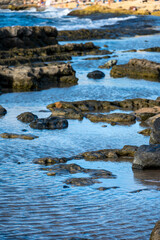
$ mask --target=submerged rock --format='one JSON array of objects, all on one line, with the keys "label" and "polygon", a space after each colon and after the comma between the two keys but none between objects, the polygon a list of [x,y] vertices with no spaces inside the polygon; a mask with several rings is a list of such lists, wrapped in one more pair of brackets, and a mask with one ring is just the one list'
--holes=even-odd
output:
[{"label": "submerged rock", "polygon": [[7,112],[7,110],[0,105],[0,117],[4,116]]},{"label": "submerged rock", "polygon": [[34,113],[29,112],[26,112],[22,113],[19,115],[17,117],[18,120],[23,122],[26,123],[30,123],[35,120],[38,119],[38,116],[33,114]]},{"label": "submerged rock", "polygon": [[48,129],[52,130],[59,129],[63,129],[68,127],[68,121],[65,119],[54,117],[47,117],[49,118],[45,118],[37,119],[30,123],[30,127],[36,129],[42,130],[43,129]]},{"label": "submerged rock", "polygon": [[150,240],[160,240],[160,221],[157,221],[154,228],[153,228],[150,238]]},{"label": "submerged rock", "polygon": [[96,183],[102,183],[99,181],[94,179],[87,177],[89,178],[71,178],[66,180],[65,182],[66,184],[70,184],[76,186],[88,186],[92,185]]},{"label": "submerged rock", "polygon": [[39,137],[31,134],[21,134],[7,133],[2,133],[1,135],[0,133],[0,137],[10,139],[10,138],[14,139],[18,138],[26,140],[32,140],[37,138]]},{"label": "submerged rock", "polygon": [[2,88],[6,88],[18,91],[22,91],[35,90],[47,88],[55,86],[73,85],[77,84],[77,80],[78,80],[75,76],[75,72],[72,68],[70,64],[66,63],[68,64],[62,63],[64,64],[60,64],[54,65],[56,64],[40,67],[34,67],[26,66],[14,67],[0,66],[0,84]]},{"label": "submerged rock", "polygon": [[118,78],[127,77],[135,79],[143,79],[153,81],[160,81],[160,63],[158,63],[150,61],[143,59],[131,59],[127,64],[121,65],[114,65],[110,73],[111,77]]},{"label": "submerged rock", "polygon": [[140,146],[135,154],[133,163],[132,167],[138,169],[160,169],[160,145],[158,144],[154,144],[150,145],[144,145]]},{"label": "submerged rock", "polygon": [[91,72],[87,74],[87,77],[90,78],[96,79],[100,79],[105,77],[105,74],[102,72],[98,70]]}]

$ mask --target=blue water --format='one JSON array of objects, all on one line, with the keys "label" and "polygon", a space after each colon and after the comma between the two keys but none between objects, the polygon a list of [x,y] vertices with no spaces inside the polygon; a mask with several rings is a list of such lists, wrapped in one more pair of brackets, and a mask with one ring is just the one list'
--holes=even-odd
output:
[{"label": "blue water", "polygon": [[[103,70],[106,78],[99,80],[92,80],[87,78],[87,73],[98,68],[98,66],[105,63],[107,59],[93,60],[85,60],[86,56],[72,58],[72,66],[76,71],[76,75],[79,79],[78,85],[66,88],[53,88],[37,92],[9,93],[0,96],[0,104],[8,110],[7,115],[0,119],[0,133],[5,132],[23,133],[22,129],[40,137],[32,141],[16,139],[0,139],[1,172],[0,181],[0,240],[20,240],[69,239],[73,237],[87,238],[93,240],[116,240],[123,240],[147,240],[155,223],[159,219],[160,213],[159,201],[160,195],[160,171],[150,171],[144,172],[132,171],[132,163],[126,160],[119,162],[105,161],[90,162],[83,159],[70,161],[85,168],[98,169],[107,169],[117,176],[115,179],[100,179],[101,183],[86,187],[75,187],[63,188],[65,179],[72,177],[84,177],[88,174],[70,174],[58,176],[48,176],[45,168],[32,162],[34,158],[48,156],[59,157],[64,156],[68,157],[86,151],[98,150],[108,148],[121,148],[127,144],[140,146],[149,143],[149,137],[145,137],[137,132],[143,129],[138,122],[130,126],[112,126],[108,123],[106,129],[101,126],[105,123],[93,123],[86,119],[82,121],[74,120],[69,120],[69,127],[63,130],[43,131],[31,129],[28,124],[21,123],[15,117],[23,112],[30,111],[41,117],[48,117],[51,112],[39,112],[45,110],[48,104],[58,101],[72,101],[89,99],[104,100],[120,100],[140,97],[154,99],[160,96],[160,83],[125,78],[121,79],[114,79],[110,77],[109,70]],[[160,62],[159,53],[140,52],[130,53],[123,50],[140,49],[159,46],[160,35],[156,35],[122,39],[120,40],[98,40],[93,42],[102,48],[106,44],[110,51],[114,51],[113,55],[117,55],[118,64],[125,63],[131,58],[143,58],[154,61]],[[49,16],[34,10],[21,12],[0,11],[1,26],[24,25],[50,25],[65,29],[68,23],[75,25],[66,14],[70,10],[54,10],[54,17],[52,10],[48,11]],[[111,187],[116,185],[120,188],[103,191],[96,190],[99,187]],[[146,189],[136,193],[130,192],[139,189]],[[99,27],[104,23],[100,22]]]}]

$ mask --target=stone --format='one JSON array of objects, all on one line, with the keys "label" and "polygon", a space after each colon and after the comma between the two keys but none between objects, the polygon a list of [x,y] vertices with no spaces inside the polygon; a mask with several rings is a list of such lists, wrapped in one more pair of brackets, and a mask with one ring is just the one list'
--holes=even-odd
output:
[{"label": "stone", "polygon": [[52,111],[52,115],[50,116],[55,117],[62,117],[68,119],[77,119],[82,120],[84,116],[82,113],[77,111],[73,109],[68,108],[68,109],[53,108],[55,109],[53,110]]},{"label": "stone", "polygon": [[4,116],[5,114],[6,116],[7,110],[0,105],[0,117]]},{"label": "stone", "polygon": [[152,130],[150,128],[146,128],[148,129],[145,129],[141,131],[138,132],[138,133],[143,135],[146,136],[150,136]]},{"label": "stone", "polygon": [[1,135],[0,133],[0,137],[8,139],[16,139],[17,138],[27,140],[32,140],[37,138],[39,137],[31,134],[21,134],[7,133],[2,133]]},{"label": "stone", "polygon": [[115,59],[111,59],[113,60],[110,60],[106,63],[104,65],[100,65],[99,68],[104,69],[108,69],[112,67],[117,64],[117,60]]},{"label": "stone", "polygon": [[148,169],[160,169],[160,145],[158,144],[153,144],[151,145],[144,145],[140,146],[135,154],[133,162],[132,167],[136,169],[143,169],[141,170]]},{"label": "stone", "polygon": [[160,118],[158,118],[154,121],[152,129],[150,136],[150,144],[160,144]]},{"label": "stone", "polygon": [[160,63],[152,62],[154,61],[149,61],[145,59],[131,59],[127,64],[121,65],[114,65],[110,73],[111,77],[117,78],[130,77],[128,78],[139,79],[143,79],[152,81],[156,81],[160,82]]},{"label": "stone", "polygon": [[86,116],[90,121],[95,122],[105,122],[110,123],[115,122],[121,124],[128,124],[126,125],[134,124],[135,122],[136,117],[130,114],[122,113],[114,113],[110,114],[87,114]]},{"label": "stone", "polygon": [[34,113],[29,112],[26,112],[22,113],[19,115],[17,117],[18,120],[23,122],[26,123],[30,123],[35,120],[38,119],[38,116],[33,114]]},{"label": "stone", "polygon": [[157,221],[152,231],[150,238],[150,240],[160,240],[160,221]]},{"label": "stone", "polygon": [[68,121],[65,119],[54,117],[47,117],[49,118],[45,118],[37,119],[30,123],[30,127],[36,129],[42,130],[43,129],[53,130],[58,129],[63,129],[68,127]]},{"label": "stone", "polygon": [[154,116],[158,114],[160,114],[160,107],[158,106],[153,106],[155,107],[141,108],[140,109],[135,111],[134,114],[136,115],[137,119],[142,120],[140,121],[145,121],[149,118]]},{"label": "stone", "polygon": [[77,80],[78,80],[75,76],[75,72],[72,68],[70,64],[66,63],[67,64],[63,63],[61,64],[56,64],[58,65],[53,64],[46,66],[40,67],[24,66],[10,67],[4,66],[0,66],[0,84],[2,88],[6,88],[11,89],[15,91],[21,91],[38,90],[47,88],[51,87],[66,86],[73,85],[77,84]]},{"label": "stone", "polygon": [[102,183],[99,181],[94,179],[87,177],[89,178],[71,178],[66,180],[65,182],[66,184],[70,184],[76,186],[88,186],[92,185],[96,183]]},{"label": "stone", "polygon": [[89,78],[96,79],[100,79],[105,77],[105,74],[102,72],[98,70],[91,72],[87,74],[88,79]]},{"label": "stone", "polygon": [[68,161],[68,159],[63,157],[64,158],[56,158],[48,157],[44,157],[42,158],[37,158],[33,160],[33,163],[37,164],[46,165],[51,165],[60,163],[64,163]]},{"label": "stone", "polygon": [[111,189],[116,189],[120,187],[114,186],[112,187],[101,187],[97,188],[97,190],[102,191],[110,190]]}]

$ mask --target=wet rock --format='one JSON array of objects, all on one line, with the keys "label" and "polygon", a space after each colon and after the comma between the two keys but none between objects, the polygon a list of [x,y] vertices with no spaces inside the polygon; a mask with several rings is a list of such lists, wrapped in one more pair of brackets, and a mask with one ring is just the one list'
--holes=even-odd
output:
[{"label": "wet rock", "polygon": [[90,174],[92,178],[96,179],[101,178],[108,178],[106,179],[110,178],[114,178],[117,176],[114,175],[109,171],[101,169],[95,170],[97,169],[85,169],[84,171],[85,173],[89,173]]},{"label": "wet rock", "polygon": [[0,84],[2,88],[6,88],[18,91],[22,91],[37,90],[46,88],[53,87],[68,85],[73,85],[77,84],[77,79],[75,76],[75,72],[72,68],[70,64],[68,64],[62,63],[64,64],[51,65],[40,67],[23,66],[15,67],[0,66]]},{"label": "wet rock", "polygon": [[57,129],[63,129],[68,127],[68,121],[65,119],[54,117],[47,117],[49,118],[45,118],[37,119],[30,123],[30,127],[36,129],[41,129],[39,130],[46,129],[54,130]]},{"label": "wet rock", "polygon": [[34,26],[36,27],[20,26],[15,26],[13,27],[6,27],[0,28],[0,49],[3,50],[8,50],[16,47],[19,48],[29,48],[40,47],[44,46],[57,44],[57,39],[56,41],[57,35],[58,33],[56,28],[51,27],[47,26],[40,27]]},{"label": "wet rock", "polygon": [[150,136],[152,130],[150,128],[146,128],[148,129],[145,129],[141,131],[138,132],[138,133],[143,135],[146,136]]},{"label": "wet rock", "polygon": [[136,117],[130,114],[122,113],[113,113],[111,114],[87,114],[86,116],[90,121],[95,122],[106,122],[110,123],[114,122],[122,124],[126,124],[131,125],[129,124],[134,124],[135,122]]},{"label": "wet rock", "polygon": [[99,68],[104,69],[108,69],[112,67],[117,64],[117,60],[115,59],[111,59],[113,60],[110,60],[106,63],[104,65],[100,65]]},{"label": "wet rock", "polygon": [[0,117],[4,116],[7,112],[7,110],[0,105]]},{"label": "wet rock", "polygon": [[54,108],[54,110],[52,110],[52,115],[50,116],[55,117],[62,117],[68,119],[77,119],[82,120],[84,116],[81,112],[77,111],[74,109],[67,108],[69,109]]},{"label": "wet rock", "polygon": [[89,178],[71,178],[66,180],[65,182],[66,184],[70,184],[76,186],[88,186],[92,185],[96,183],[102,183],[99,181],[94,179],[87,177]]},{"label": "wet rock", "polygon": [[158,118],[154,121],[152,130],[150,136],[150,144],[160,144],[160,118]]},{"label": "wet rock", "polygon": [[140,121],[145,121],[149,118],[154,116],[158,114],[160,114],[160,107],[156,106],[155,107],[147,108],[141,108],[138,110],[134,112],[134,113],[138,119],[142,120]]},{"label": "wet rock", "polygon": [[153,48],[149,48],[140,50],[140,51],[151,52],[160,52],[160,47],[151,47]]},{"label": "wet rock", "polygon": [[87,74],[88,79],[89,78],[96,79],[100,79],[105,77],[105,74],[102,72],[98,70],[91,72]]},{"label": "wet rock", "polygon": [[64,158],[55,158],[49,157],[45,157],[43,158],[38,158],[33,160],[33,163],[37,164],[48,165],[56,164],[60,163],[64,163],[68,161],[68,158],[62,157]]},{"label": "wet rock", "polygon": [[144,145],[140,146],[135,154],[133,163],[132,167],[136,169],[159,169],[160,167],[160,145],[158,144],[153,144],[151,145]]},{"label": "wet rock", "polygon": [[129,192],[132,193],[138,193],[144,191],[148,191],[150,189],[146,188],[144,189],[140,189]]},{"label": "wet rock", "polygon": [[18,120],[23,122],[26,123],[30,123],[38,118],[38,116],[33,114],[34,113],[29,112],[25,112],[23,113],[22,113],[19,115],[17,117]]},{"label": "wet rock", "polygon": [[39,137],[31,134],[21,134],[7,133],[2,133],[1,135],[0,133],[0,137],[10,139],[10,138],[14,139],[18,138],[26,140],[32,140],[37,138]]},{"label": "wet rock", "polygon": [[154,123],[156,119],[160,118],[160,114],[156,114],[155,116],[148,118],[145,122],[146,125],[152,128]]},{"label": "wet rock", "polygon": [[102,191],[110,190],[111,189],[116,189],[120,187],[114,186],[112,187],[101,187],[97,188],[97,190]]},{"label": "wet rock", "polygon": [[143,59],[131,59],[127,64],[121,65],[114,65],[110,73],[111,77],[118,78],[127,77],[135,79],[143,79],[153,81],[160,81],[160,63],[158,63],[150,61]]},{"label": "wet rock", "polygon": [[138,148],[137,146],[127,145],[125,145],[122,149],[118,150],[117,149],[117,153],[118,157],[134,157],[135,154]]},{"label": "wet rock", "polygon": [[160,240],[160,221],[157,221],[154,228],[153,228],[150,238],[150,240]]}]

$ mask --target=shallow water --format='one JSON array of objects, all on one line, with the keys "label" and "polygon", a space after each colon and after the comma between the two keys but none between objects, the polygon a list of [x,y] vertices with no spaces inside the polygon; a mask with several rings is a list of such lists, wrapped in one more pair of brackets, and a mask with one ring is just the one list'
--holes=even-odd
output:
[{"label": "shallow water", "polygon": [[[114,179],[100,179],[101,183],[86,187],[75,187],[63,188],[66,178],[88,176],[87,174],[81,174],[54,176],[48,176],[42,166],[31,163],[34,158],[48,156],[59,157],[64,156],[68,157],[86,151],[98,150],[106,148],[121,148],[127,144],[140,146],[149,143],[149,138],[136,133],[143,129],[138,122],[130,126],[112,126],[108,123],[106,129],[101,126],[105,123],[93,123],[86,119],[82,121],[74,120],[69,120],[69,128],[62,130],[33,130],[26,124],[20,122],[15,118],[20,113],[30,111],[41,117],[48,117],[51,112],[39,112],[45,110],[48,104],[58,101],[72,101],[88,99],[105,100],[120,100],[137,97],[155,99],[160,95],[160,83],[142,80],[120,79],[114,79],[110,77],[109,70],[103,70],[106,75],[104,79],[98,80],[87,79],[87,73],[95,69],[106,62],[106,59],[94,60],[83,60],[87,57],[73,57],[72,65],[79,80],[78,85],[67,88],[54,88],[37,92],[11,93],[0,95],[0,104],[8,110],[7,115],[0,119],[0,133],[5,132],[23,133],[23,129],[32,134],[39,136],[39,138],[31,141],[16,139],[0,139],[1,167],[0,186],[0,236],[2,240],[8,240],[67,239],[73,237],[79,237],[91,239],[111,240],[120,239],[148,240],[155,222],[159,220],[160,212],[159,202],[160,194],[160,171],[132,171],[132,162],[125,160],[121,162],[103,161],[90,162],[83,160],[73,160],[69,163],[76,163],[85,168],[109,170],[118,177]],[[101,40],[93,42],[102,48],[106,43],[109,50],[114,51],[113,55],[117,55],[118,63],[126,63],[130,58],[137,57],[160,62],[159,54],[142,52],[130,53],[123,53],[122,50],[138,49],[159,46],[160,35],[131,38],[126,38],[122,40]],[[116,186],[120,188],[103,191],[96,190],[101,186],[106,187]],[[143,190],[134,193],[137,190]]]}]

